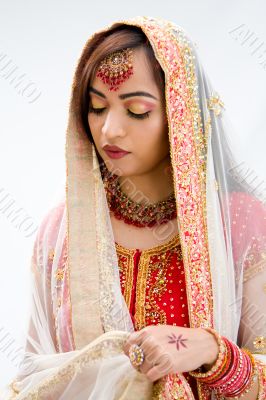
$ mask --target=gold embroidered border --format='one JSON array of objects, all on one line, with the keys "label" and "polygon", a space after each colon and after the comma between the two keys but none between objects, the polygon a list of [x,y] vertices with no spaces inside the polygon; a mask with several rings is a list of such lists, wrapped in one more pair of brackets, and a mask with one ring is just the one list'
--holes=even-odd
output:
[{"label": "gold embroidered border", "polygon": [[123,265],[122,270],[123,275],[124,273],[125,279],[125,286],[124,295],[125,301],[129,309],[130,308],[132,291],[133,285],[134,265],[134,250],[128,249],[127,249],[116,243],[115,243],[117,254],[126,257],[128,261],[125,268],[124,267]]},{"label": "gold embroidered border", "polygon": [[[103,33],[122,24],[140,27],[145,34],[153,47],[154,52],[166,75],[166,110],[169,123],[170,154],[174,172],[174,184],[177,203],[177,208],[181,229],[181,241],[186,280],[188,291],[188,303],[190,322],[190,326],[213,326],[213,299],[208,243],[206,217],[206,178],[207,138],[202,125],[198,96],[196,68],[192,46],[184,31],[176,25],[168,21],[144,16],[118,21],[95,33],[85,45],[82,54],[89,45],[91,40],[99,33]],[[191,202],[188,208],[182,193],[186,193],[185,198],[190,198]],[[197,297],[198,293],[204,293],[199,300]]]},{"label": "gold embroidered border", "polygon": [[146,326],[146,312],[145,303],[147,284],[147,279],[150,266],[150,260],[151,256],[155,255],[159,255],[163,253],[176,247],[180,243],[179,239],[179,235],[172,237],[172,239],[164,244],[146,250],[142,250],[139,263],[139,267],[136,288],[136,306],[135,321],[137,329],[141,329]]},{"label": "gold embroidered border", "polygon": [[89,344],[76,356],[70,361],[65,362],[61,367],[55,369],[55,372],[47,378],[43,379],[32,388],[24,395],[21,395],[21,400],[45,400],[49,394],[50,397],[53,390],[62,384],[67,383],[74,377],[96,361],[100,359],[104,359],[118,353],[124,354],[123,346],[128,335],[126,332],[115,334],[112,332],[106,332]]},{"label": "gold embroidered border", "polygon": [[[196,100],[197,92],[197,83],[195,67],[191,46],[182,29],[171,23],[162,21],[163,28],[158,28],[157,23],[153,24],[153,19],[148,17],[137,18],[132,22],[122,21],[122,23],[139,26],[152,43],[155,54],[166,74],[166,108],[169,124],[170,154],[174,171],[174,183],[177,202],[177,208],[181,231],[181,241],[186,279],[190,322],[191,326],[213,326],[213,308],[211,274],[209,261],[206,213],[206,137],[203,131],[199,106]],[[192,199],[189,210],[183,199],[183,192]],[[186,172],[181,169],[178,162],[180,157],[183,159],[182,164],[186,161],[187,165]],[[185,83],[183,98],[180,90],[181,80],[180,75]],[[184,147],[190,146],[193,150],[192,154],[188,156]],[[171,105],[171,94],[176,91],[175,104]],[[204,293],[199,301],[197,293]],[[180,114],[179,109],[183,109],[183,115]],[[173,34],[173,30],[177,33],[177,37]],[[191,181],[191,175],[196,178]],[[164,35],[160,34],[164,28]],[[200,253],[201,257],[196,256]]]},{"label": "gold embroidered border", "polygon": [[266,270],[266,264],[265,260],[261,260],[261,261],[257,263],[251,267],[248,268],[244,273],[243,283],[254,277],[257,273],[262,272],[265,268]]}]

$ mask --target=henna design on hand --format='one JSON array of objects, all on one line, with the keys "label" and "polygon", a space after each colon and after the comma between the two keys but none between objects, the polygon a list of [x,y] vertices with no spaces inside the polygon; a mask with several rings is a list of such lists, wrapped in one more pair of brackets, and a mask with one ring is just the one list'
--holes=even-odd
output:
[{"label": "henna design on hand", "polygon": [[167,343],[176,343],[176,347],[179,352],[181,346],[185,347],[186,348],[187,348],[186,344],[184,342],[188,340],[189,339],[182,338],[183,335],[181,333],[177,338],[176,336],[173,332],[172,335],[173,336],[169,336],[167,337],[171,340]]}]

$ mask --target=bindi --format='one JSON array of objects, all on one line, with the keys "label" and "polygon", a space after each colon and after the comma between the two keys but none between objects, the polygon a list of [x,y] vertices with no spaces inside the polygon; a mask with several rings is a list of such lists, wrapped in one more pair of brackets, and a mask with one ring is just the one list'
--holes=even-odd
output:
[{"label": "bindi", "polygon": [[106,58],[102,60],[99,66],[96,76],[100,78],[103,82],[109,86],[109,91],[116,91],[122,83],[130,77],[133,73],[133,51],[129,48],[123,50],[111,53]]},{"label": "bindi", "polygon": [[179,351],[181,347],[183,347],[187,348],[186,344],[184,342],[188,340],[189,339],[182,338],[183,335],[181,333],[177,338],[176,336],[173,332],[172,335],[167,337],[171,340],[167,343],[175,343],[176,345],[177,350]]}]

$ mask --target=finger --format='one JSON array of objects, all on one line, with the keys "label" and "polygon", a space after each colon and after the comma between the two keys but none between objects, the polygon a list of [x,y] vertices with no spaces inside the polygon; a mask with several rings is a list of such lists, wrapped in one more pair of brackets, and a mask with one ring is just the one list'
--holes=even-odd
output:
[{"label": "finger", "polygon": [[154,365],[147,371],[146,370],[146,375],[149,379],[153,381],[153,382],[168,374],[172,371],[172,361],[169,355],[168,354],[164,354],[159,357]]},{"label": "finger", "polygon": [[145,373],[151,368],[156,365],[158,365],[163,358],[164,356],[165,358],[167,354],[165,350],[164,346],[163,346],[157,342],[155,338],[151,336],[147,336],[149,337],[145,338],[141,345],[141,347],[143,350],[145,357],[145,361],[144,361],[142,369],[143,373]]},{"label": "finger", "polygon": [[140,367],[140,372],[144,373],[145,374],[153,367],[155,366],[160,358],[160,350],[158,346],[157,346],[153,348],[152,348],[148,351],[144,351],[144,361],[142,365]]},{"label": "finger", "polygon": [[139,346],[140,342],[140,339],[139,341],[138,335],[133,334],[131,335],[130,336],[125,343],[123,347],[123,349],[125,353],[125,354],[129,356],[129,351],[130,347],[134,344],[138,344]]},{"label": "finger", "polygon": [[146,377],[152,381],[153,382],[154,382],[163,377],[163,375],[161,373],[159,368],[157,367],[159,366],[155,366],[153,367],[146,373]]},{"label": "finger", "polygon": [[125,353],[128,355],[130,346],[133,344],[137,344],[137,345],[141,346],[142,343],[147,334],[147,332],[143,330],[135,332],[132,333],[127,340],[123,347]]}]

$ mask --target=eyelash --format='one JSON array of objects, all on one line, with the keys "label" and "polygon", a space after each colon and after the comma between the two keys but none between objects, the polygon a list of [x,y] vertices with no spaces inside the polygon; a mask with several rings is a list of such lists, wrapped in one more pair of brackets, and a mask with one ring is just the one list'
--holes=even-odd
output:
[{"label": "eyelash", "polygon": [[[132,118],[139,119],[144,119],[149,117],[150,115],[150,111],[146,112],[142,114],[136,114],[132,112],[129,110],[127,110],[127,114]],[[103,114],[102,113],[105,109],[106,108],[101,108],[97,109],[90,106],[88,110],[88,112],[91,112],[97,115]]]}]

